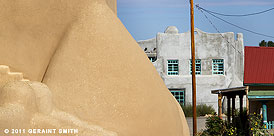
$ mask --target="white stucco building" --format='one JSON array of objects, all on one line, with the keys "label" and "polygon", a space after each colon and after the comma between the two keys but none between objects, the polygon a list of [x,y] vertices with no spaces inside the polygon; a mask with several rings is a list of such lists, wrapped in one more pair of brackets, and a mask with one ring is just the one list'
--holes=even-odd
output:
[{"label": "white stucco building", "polygon": [[[244,51],[243,36],[241,33],[237,33],[236,40],[233,32],[221,33],[206,33],[196,28],[195,31],[196,64],[197,101],[197,104],[205,103],[206,104],[213,105],[216,110],[217,108],[217,95],[211,94],[211,90],[223,88],[228,88],[242,86],[243,84],[243,57]],[[172,25],[166,29],[164,33],[158,33],[155,38],[146,40],[138,41],[138,43],[150,59],[160,75],[169,89],[179,102],[184,103],[192,103],[192,91],[191,68],[191,47],[190,32],[178,33],[178,29]]]}]

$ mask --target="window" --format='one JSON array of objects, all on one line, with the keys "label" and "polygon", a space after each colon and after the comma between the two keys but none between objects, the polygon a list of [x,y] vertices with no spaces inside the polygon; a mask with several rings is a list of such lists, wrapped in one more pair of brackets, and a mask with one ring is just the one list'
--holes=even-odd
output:
[{"label": "window", "polygon": [[169,89],[172,94],[176,99],[179,103],[184,105],[185,103],[185,89]]},{"label": "window", "polygon": [[167,68],[167,74],[170,75],[178,75],[179,73],[179,71],[178,60],[168,60],[167,63],[168,63]]},{"label": "window", "polygon": [[157,59],[157,57],[148,57],[151,62],[155,62]]},{"label": "window", "polygon": [[213,59],[212,62],[212,74],[215,75],[223,75],[224,73],[224,63],[223,59]]},{"label": "window", "polygon": [[[197,75],[201,75],[201,60],[200,59],[196,59],[195,62],[195,72]],[[190,74],[192,74],[192,60],[190,60]]]}]

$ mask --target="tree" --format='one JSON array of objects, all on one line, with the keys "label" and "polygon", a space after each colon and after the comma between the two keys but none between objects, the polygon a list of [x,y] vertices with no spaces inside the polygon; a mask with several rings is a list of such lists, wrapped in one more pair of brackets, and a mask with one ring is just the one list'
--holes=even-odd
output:
[{"label": "tree", "polygon": [[262,40],[259,44],[260,47],[274,47],[274,42],[270,41],[266,42],[265,40]]},{"label": "tree", "polygon": [[266,40],[262,40],[259,44],[260,47],[266,47],[267,46],[267,42],[264,41]]},{"label": "tree", "polygon": [[267,44],[268,46],[269,47],[274,47],[274,42],[270,41],[269,40]]}]

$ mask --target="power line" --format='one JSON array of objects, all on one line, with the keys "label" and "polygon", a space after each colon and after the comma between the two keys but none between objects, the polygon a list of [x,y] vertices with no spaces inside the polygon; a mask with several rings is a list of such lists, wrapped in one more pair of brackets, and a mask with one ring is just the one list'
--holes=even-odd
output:
[{"label": "power line", "polygon": [[224,16],[231,16],[238,17],[249,16],[256,15],[268,12],[269,11],[274,10],[274,7],[269,9],[258,12],[256,12],[248,14],[225,14],[212,11],[205,9],[201,7],[198,7],[201,9],[207,12],[211,12],[210,13],[219,15]]},{"label": "power line", "polygon": [[236,49],[234,45],[227,40],[221,33],[213,23],[207,16],[208,15],[204,14],[203,10],[200,10],[203,14],[205,17],[213,27],[220,35],[222,38],[226,40],[228,44],[229,44],[237,51],[241,54],[243,54],[238,50]]},{"label": "power line", "polygon": [[274,38],[274,36],[272,36],[260,33],[247,29],[239,26],[235,24],[229,22],[211,13],[206,11],[207,10],[204,10],[200,7],[198,6],[200,5],[196,5],[197,9],[198,8],[201,12],[202,10],[206,12],[216,18],[226,23],[238,28],[249,32],[255,34],[267,37],[272,38]]}]

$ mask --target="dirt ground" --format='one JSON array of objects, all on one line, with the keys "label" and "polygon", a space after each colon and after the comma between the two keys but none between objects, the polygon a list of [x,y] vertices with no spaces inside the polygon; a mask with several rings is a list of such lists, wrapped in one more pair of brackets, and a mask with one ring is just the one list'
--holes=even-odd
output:
[{"label": "dirt ground", "polygon": [[[197,117],[197,130],[198,132],[202,130],[203,129],[205,129],[205,125],[206,119],[205,117]],[[192,136],[193,134],[193,118],[191,117],[186,117],[190,132],[190,135]]]}]

